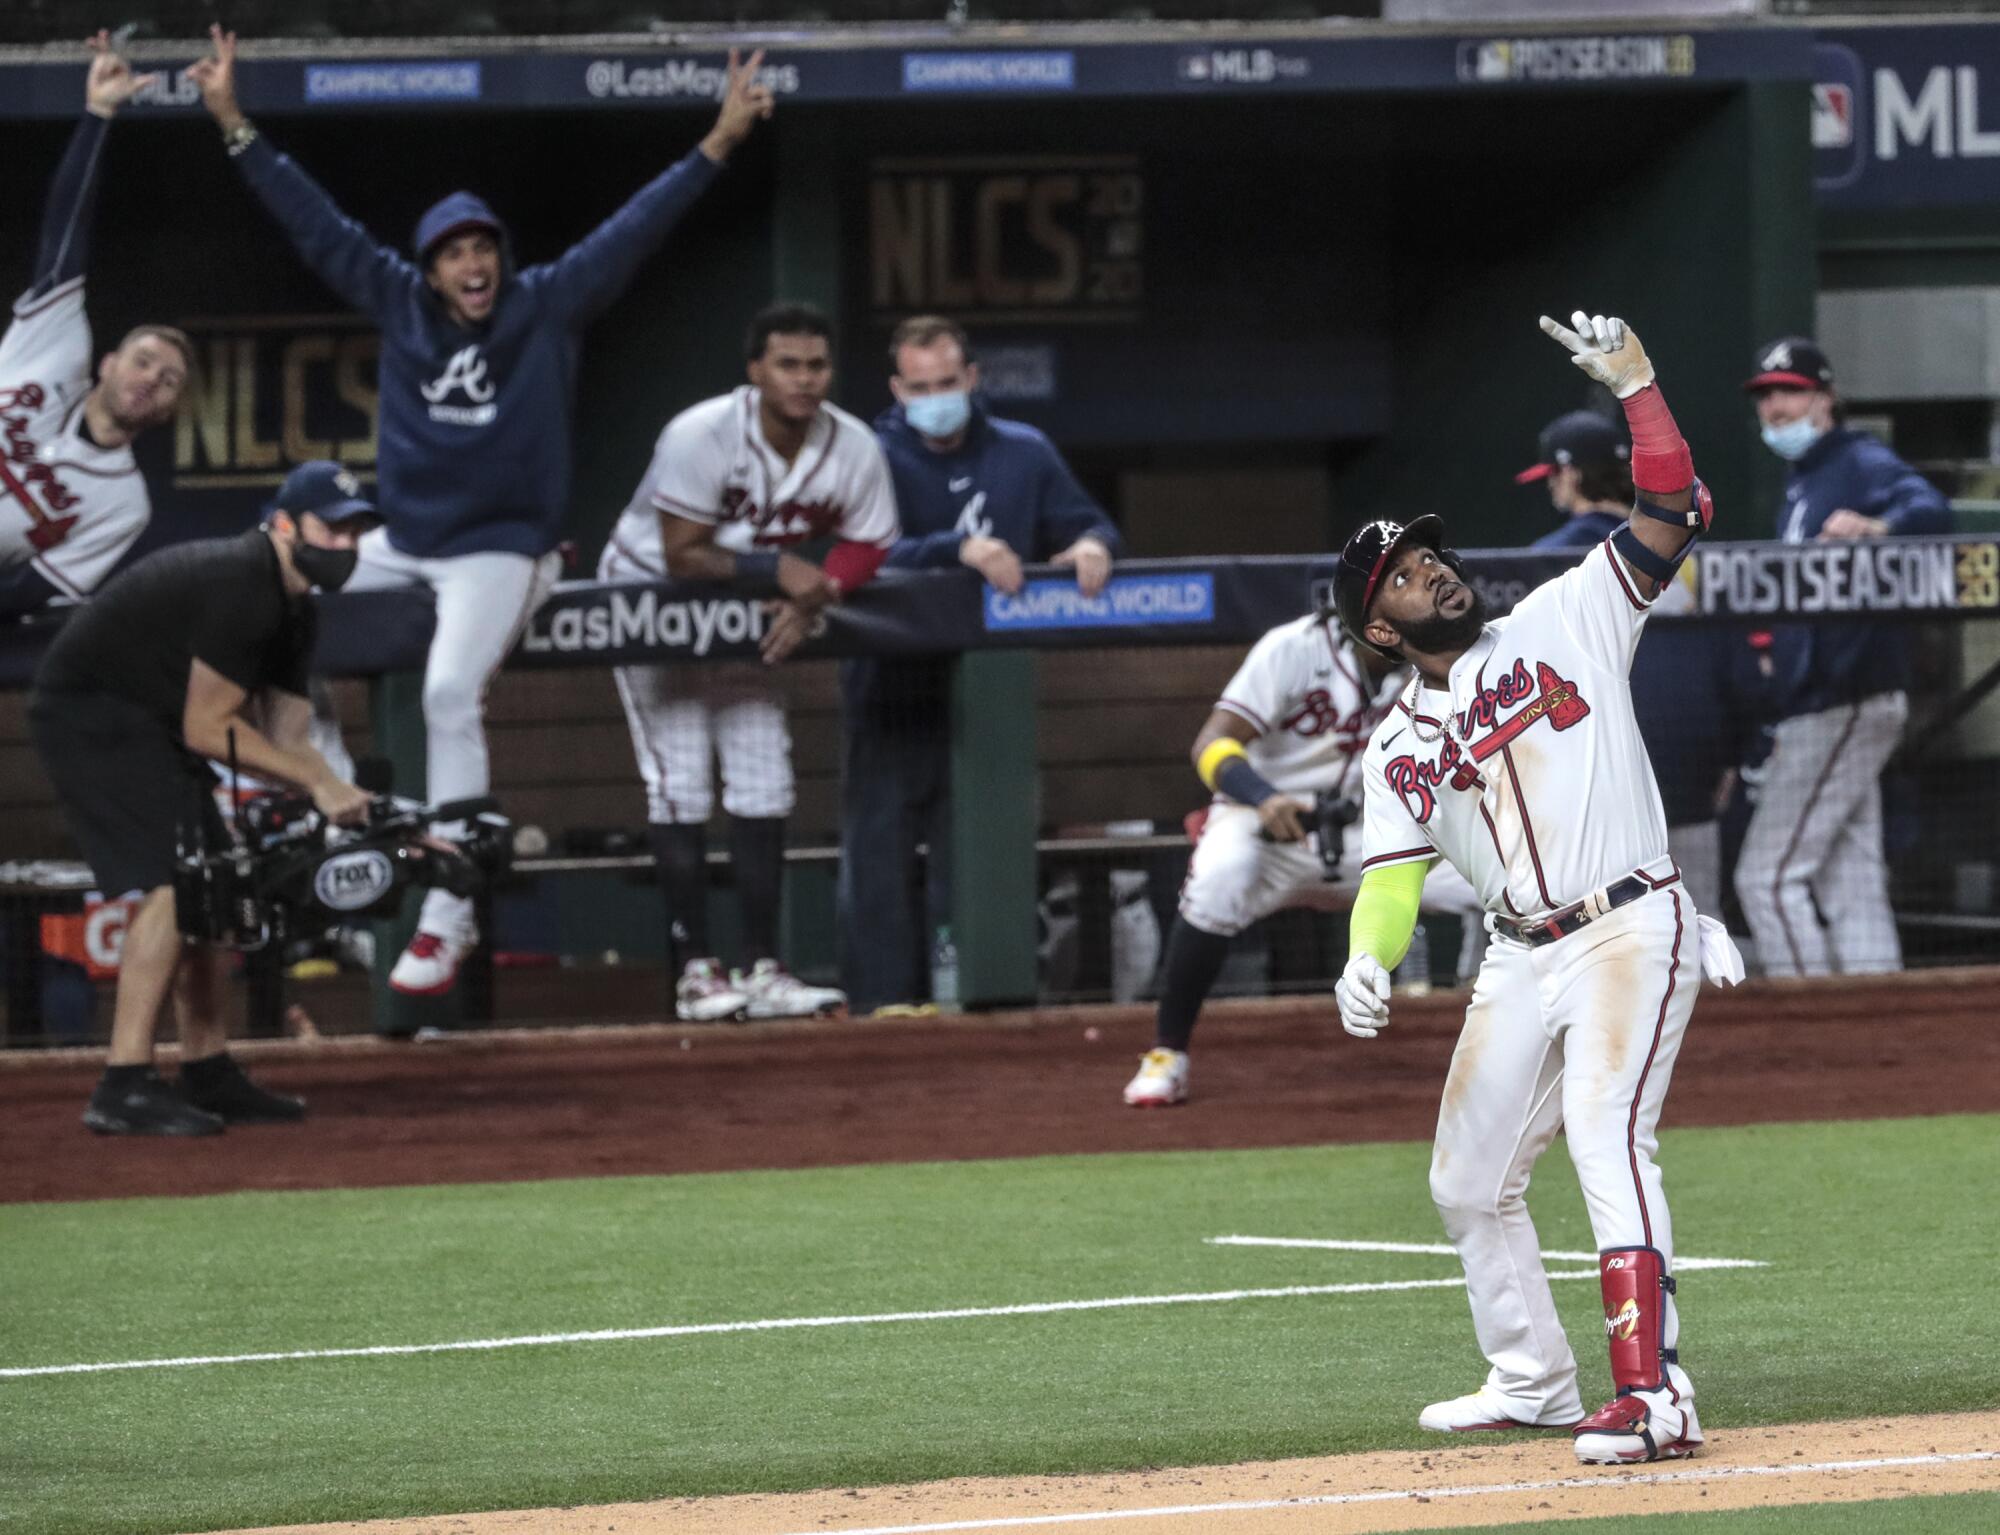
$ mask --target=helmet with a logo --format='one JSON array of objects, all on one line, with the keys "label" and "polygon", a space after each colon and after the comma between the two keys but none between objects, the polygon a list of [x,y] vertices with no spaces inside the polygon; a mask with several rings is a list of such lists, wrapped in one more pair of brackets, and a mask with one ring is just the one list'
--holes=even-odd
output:
[{"label": "helmet with a logo", "polygon": [[1437,515],[1425,514],[1405,524],[1385,519],[1366,523],[1353,534],[1344,546],[1334,579],[1334,602],[1343,627],[1354,642],[1390,659],[1398,659],[1393,652],[1373,644],[1365,636],[1369,606],[1386,571],[1401,548],[1411,544],[1430,549],[1463,580],[1466,576],[1460,556],[1446,545],[1443,521]]}]

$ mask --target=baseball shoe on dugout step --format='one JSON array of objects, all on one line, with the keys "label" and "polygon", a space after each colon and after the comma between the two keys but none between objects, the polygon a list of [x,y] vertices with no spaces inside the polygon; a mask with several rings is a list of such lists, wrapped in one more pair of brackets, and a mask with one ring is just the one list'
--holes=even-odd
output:
[{"label": "baseball shoe on dugout step", "polygon": [[1684,1397],[1678,1403],[1670,1390],[1634,1391],[1620,1395],[1575,1426],[1575,1451],[1580,1462],[1587,1464],[1628,1464],[1689,1457],[1704,1441],[1692,1401]]},{"label": "baseball shoe on dugout step", "polygon": [[86,1127],[100,1135],[203,1136],[224,1133],[224,1119],[191,1105],[175,1088],[150,1068],[141,1076],[119,1087],[101,1079],[92,1094],[82,1119]]},{"label": "baseball shoe on dugout step", "polygon": [[1161,1107],[1181,1104],[1187,1100],[1190,1065],[1188,1053],[1165,1048],[1156,1048],[1144,1054],[1138,1071],[1124,1089],[1124,1103],[1134,1107]]},{"label": "baseball shoe on dugout step", "polygon": [[749,998],[732,984],[717,961],[711,957],[689,960],[676,986],[676,1015],[682,1021],[700,1022],[741,1021],[748,1016]]},{"label": "baseball shoe on dugout step", "polygon": [[404,995],[419,996],[443,995],[455,985],[462,962],[477,944],[476,936],[459,939],[419,930],[413,937],[391,971],[389,982],[390,988]]},{"label": "baseball shoe on dugout step", "polygon": [[1543,1421],[1521,1419],[1509,1411],[1509,1404],[1483,1387],[1471,1394],[1431,1404],[1419,1416],[1419,1428],[1435,1432],[1460,1433],[1532,1428],[1574,1429],[1580,1416],[1580,1407]]},{"label": "baseball shoe on dugout step", "polygon": [[775,959],[765,958],[757,961],[750,972],[732,971],[730,984],[748,998],[748,1017],[754,1019],[829,1015],[846,1009],[846,994],[838,989],[810,985],[793,976]]},{"label": "baseball shoe on dugout step", "polygon": [[306,1117],[306,1104],[301,1098],[269,1091],[252,1082],[234,1059],[225,1054],[207,1060],[182,1064],[178,1085],[186,1100],[200,1110],[218,1117],[228,1124],[263,1124],[300,1122]]}]

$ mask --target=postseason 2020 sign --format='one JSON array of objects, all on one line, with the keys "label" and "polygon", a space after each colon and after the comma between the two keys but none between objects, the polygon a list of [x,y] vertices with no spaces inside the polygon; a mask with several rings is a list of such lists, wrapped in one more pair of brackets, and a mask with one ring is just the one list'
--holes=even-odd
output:
[{"label": "postseason 2020 sign", "polygon": [[1800,544],[1719,544],[1696,549],[1694,557],[1695,610],[1703,616],[1789,619],[1870,615],[1911,615],[1991,612],[2000,607],[2000,543],[1909,538]]}]

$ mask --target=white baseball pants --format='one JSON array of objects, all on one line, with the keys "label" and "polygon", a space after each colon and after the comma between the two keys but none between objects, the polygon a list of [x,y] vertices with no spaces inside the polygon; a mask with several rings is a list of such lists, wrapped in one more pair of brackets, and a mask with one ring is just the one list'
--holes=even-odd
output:
[{"label": "white baseball pants", "polygon": [[[436,618],[424,676],[423,703],[427,742],[426,799],[433,803],[485,795],[490,789],[490,761],[482,723],[485,689],[557,578],[562,558],[553,550],[537,559],[507,552],[483,552],[440,558],[420,558],[396,550],[379,527],[361,537],[357,567],[344,590],[365,591],[424,584],[434,591]],[[421,929],[445,936],[469,936],[473,925],[471,900],[434,889],[426,897],[420,922]]]},{"label": "white baseball pants", "polygon": [[[1213,805],[1193,854],[1178,908],[1192,926],[1216,936],[1234,936],[1271,913],[1293,906],[1336,911],[1350,906],[1360,878],[1360,827],[1349,828],[1338,881],[1326,881],[1317,849],[1309,842],[1279,843],[1263,840],[1255,810],[1229,802]],[[1427,874],[1422,903],[1425,910],[1460,914],[1475,922],[1484,914],[1474,892],[1455,868],[1440,859]]]},{"label": "white baseball pants", "polygon": [[714,807],[713,764],[720,757],[725,811],[738,818],[781,818],[790,815],[796,799],[790,737],[783,696],[773,670],[754,660],[614,668],[614,674],[646,790],[649,822],[664,824],[700,824],[709,821]]},{"label": "white baseball pants", "polygon": [[1902,969],[1901,949],[1889,899],[1879,777],[1898,743],[1908,711],[1907,695],[1897,690],[1871,696],[1854,704],[1787,719],[1776,725],[1773,749],[1735,871],[1736,888],[1764,974],[1776,976],[1885,973]]},{"label": "white baseball pants", "polygon": [[[1444,1088],[1430,1178],[1432,1195],[1464,1266],[1478,1344],[1492,1366],[1486,1384],[1523,1421],[1561,1421],[1582,1416],[1574,1359],[1558,1318],[1525,1196],[1534,1164],[1561,1128],[1577,1171],[1598,1248],[1657,1247],[1673,1272],[1673,1232],[1655,1155],[1658,1119],[1701,979],[1700,938],[1692,902],[1676,885],[1623,906],[1555,943],[1533,949],[1495,932],[1480,971]],[[1679,1317],[1667,1296],[1665,1345],[1676,1344]]]}]

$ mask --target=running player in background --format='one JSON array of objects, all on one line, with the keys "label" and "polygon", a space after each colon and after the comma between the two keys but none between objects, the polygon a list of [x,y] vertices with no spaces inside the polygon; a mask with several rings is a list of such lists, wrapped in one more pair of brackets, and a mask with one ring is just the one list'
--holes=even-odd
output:
[{"label": "running player in background", "polygon": [[[648,469],[604,549],[597,576],[606,582],[675,579],[729,582],[783,594],[762,643],[763,662],[706,661],[677,666],[625,666],[614,671],[648,798],[649,834],[666,897],[678,1016],[695,1021],[818,1014],[845,1006],[844,993],[798,981],[777,957],[786,822],[796,797],[783,695],[770,669],[804,640],[820,611],[871,579],[900,533],[888,468],[868,425],[827,401],[833,380],[831,324],[809,306],[777,304],[754,317],[745,341],[748,384],[682,411],[663,430]],[[713,808],[712,761],[720,757],[734,876],[741,908],[745,967],[725,973],[709,940],[706,917],[706,834]],[[835,540],[822,568],[789,551],[791,546],[831,535]]]},{"label": "running player in background", "polygon": [[170,325],[138,325],[92,369],[92,338],[85,312],[85,270],[106,138],[113,115],[154,76],[135,76],[102,31],[87,44],[94,51],[85,86],[86,110],[58,167],[45,208],[33,273],[0,343],[0,593],[0,614],[23,615],[58,597],[81,600],[94,591],[148,525],[152,506],[129,445],[139,434],[172,418],[192,360],[186,335]]},{"label": "running player in background", "polygon": [[[237,106],[233,77],[235,36],[216,27],[213,55],[188,70],[246,181],[323,282],[381,325],[379,499],[387,526],[365,537],[350,591],[427,584],[436,594],[436,622],[423,685],[429,801],[442,802],[483,796],[491,781],[482,714],[485,687],[559,573],[558,541],[569,498],[572,392],[582,331],[616,300],[774,101],[770,89],[755,83],[762,52],[740,64],[732,50],[726,92],[716,123],[701,143],[556,261],[516,271],[506,229],[484,200],[467,191],[453,192],[423,215],[414,234],[414,261],[376,243],[301,168],[262,137]],[[438,888],[427,894],[416,933],[391,974],[390,986],[412,996],[448,992],[477,937],[471,901]]]},{"label": "running player in background", "polygon": [[[1339,634],[1333,611],[1326,608],[1268,631],[1255,645],[1211,711],[1190,752],[1198,773],[1215,798],[1200,818],[1195,850],[1166,947],[1154,1045],[1123,1092],[1128,1106],[1158,1107],[1181,1103],[1188,1097],[1190,1037],[1237,934],[1282,907],[1340,910],[1352,903],[1361,860],[1342,830],[1360,817],[1361,755],[1370,734],[1391,709],[1409,674]],[[1469,885],[1448,864],[1434,868],[1423,890],[1423,909],[1457,914],[1466,922],[1459,974],[1469,978],[1484,947],[1483,909]],[[1427,949],[1420,964],[1406,956],[1412,982],[1429,985]]]}]

